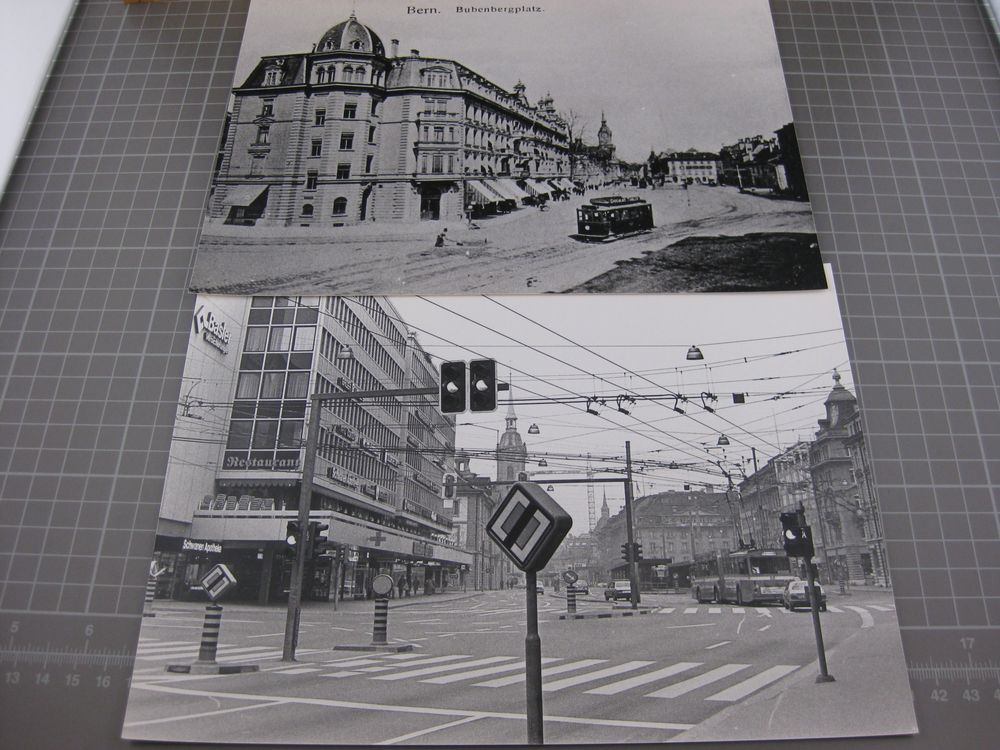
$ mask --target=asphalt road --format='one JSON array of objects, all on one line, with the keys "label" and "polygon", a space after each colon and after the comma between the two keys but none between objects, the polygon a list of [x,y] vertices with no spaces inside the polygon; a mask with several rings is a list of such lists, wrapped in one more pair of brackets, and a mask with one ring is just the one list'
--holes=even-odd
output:
[{"label": "asphalt road", "polygon": [[[296,664],[280,662],[284,615],[281,610],[231,606],[224,614],[218,661],[258,663],[261,672],[226,676],[167,675],[165,665],[195,660],[202,621],[198,610],[162,607],[157,617],[144,621],[124,731],[126,738],[184,741],[271,742],[342,744],[524,744],[524,591],[501,591],[451,601],[429,600],[389,610],[389,641],[414,645],[409,654],[357,653],[331,650],[337,644],[366,644],[371,640],[372,604],[363,602],[335,613],[324,606],[304,611]],[[667,742],[766,691],[791,690],[797,680],[814,681],[816,649],[809,612],[786,613],[782,608],[698,604],[682,596],[647,597],[643,604],[662,604],[648,615],[560,621],[566,601],[550,594],[539,598],[546,743]],[[895,654],[898,637],[891,595],[831,599],[829,611],[821,616],[828,651],[875,646],[874,653]],[[777,724],[781,736],[809,735],[810,721],[793,716]],[[878,664],[871,664],[869,684],[852,686],[863,692],[880,690]],[[592,597],[581,602],[580,611],[610,611],[611,605]],[[718,727],[720,738],[735,739],[723,721]],[[851,734],[865,733],[865,728],[852,724]]]}]

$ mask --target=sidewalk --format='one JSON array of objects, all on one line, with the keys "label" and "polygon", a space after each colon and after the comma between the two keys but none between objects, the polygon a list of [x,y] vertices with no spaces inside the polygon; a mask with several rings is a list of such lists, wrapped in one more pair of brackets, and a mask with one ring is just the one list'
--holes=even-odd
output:
[{"label": "sidewalk", "polygon": [[[468,599],[489,592],[465,591],[457,591],[434,594],[389,599],[389,610],[408,606],[431,605]],[[167,600],[155,600],[154,611],[158,613],[176,612],[181,613],[202,612],[209,602],[187,602]],[[269,604],[264,606],[242,602],[238,603],[228,603],[224,600],[219,603],[229,612],[272,612],[283,616],[288,606],[283,602]],[[336,612],[349,614],[362,613],[370,613],[374,607],[374,600],[352,600],[337,601]],[[317,612],[334,612],[334,602],[303,601],[301,608],[304,613]]]},{"label": "sidewalk", "polygon": [[829,737],[914,734],[917,728],[911,692],[897,688],[908,683],[906,665],[895,629],[886,627],[877,637],[872,637],[871,631],[859,631],[834,648],[827,651],[828,669],[836,682],[815,683],[819,671],[818,660],[804,666],[760,693],[717,714],[693,728],[673,738],[670,742],[687,742],[719,738],[720,732],[733,739],[750,740],[797,737],[807,730],[810,736]]}]

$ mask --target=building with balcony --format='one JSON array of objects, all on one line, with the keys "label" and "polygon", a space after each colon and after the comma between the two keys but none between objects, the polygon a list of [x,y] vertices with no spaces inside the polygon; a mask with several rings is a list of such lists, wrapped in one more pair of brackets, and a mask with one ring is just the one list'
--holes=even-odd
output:
[{"label": "building with balcony", "polygon": [[[747,541],[755,546],[765,548],[779,548],[783,545],[780,512],[795,512],[800,506],[804,509],[807,524],[818,529],[817,513],[809,466],[809,443],[800,440],[769,460],[739,485],[740,497],[739,503],[742,528],[749,537]],[[823,550],[818,538],[815,542],[817,562],[823,561]]]},{"label": "building with balcony", "polygon": [[333,227],[370,222],[404,222],[463,219],[470,207],[549,195],[570,174],[568,129],[548,95],[531,104],[520,81],[509,91],[456,61],[421,54],[416,48],[400,55],[396,39],[387,51],[380,37],[352,16],[325,32],[311,52],[263,57],[244,82],[233,90],[232,112],[209,209],[210,221],[236,225]]},{"label": "building with balcony", "polygon": [[[311,392],[368,391],[437,387],[436,368],[388,300],[372,297],[199,297],[184,375],[184,388],[169,457],[156,544],[158,563],[169,570],[161,585],[163,595],[186,597],[208,565],[225,560],[240,581],[235,597],[264,603],[285,596],[290,565],[284,540],[287,522],[297,518],[306,425],[310,417]],[[472,555],[450,543],[452,521],[439,496],[443,472],[454,465],[455,422],[438,411],[435,396],[382,397],[328,402],[322,407],[310,519],[328,524],[332,553],[312,559],[307,566],[306,598],[367,597],[372,577],[388,573],[408,592],[436,591],[461,585]]]}]

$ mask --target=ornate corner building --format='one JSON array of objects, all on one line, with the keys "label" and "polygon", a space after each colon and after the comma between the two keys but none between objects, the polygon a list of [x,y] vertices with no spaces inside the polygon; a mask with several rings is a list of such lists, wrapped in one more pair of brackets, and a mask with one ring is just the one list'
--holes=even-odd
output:
[{"label": "ornate corner building", "polygon": [[551,182],[570,176],[568,128],[555,109],[551,95],[530,104],[521,81],[510,92],[456,61],[423,55],[416,48],[401,56],[395,39],[387,51],[380,37],[353,15],[324,32],[311,52],[263,57],[244,82],[233,90],[232,112],[218,165],[218,173],[209,208],[210,221],[238,225],[332,227],[373,222],[409,222],[423,220],[461,220],[467,206],[483,199],[518,198],[552,190]]}]

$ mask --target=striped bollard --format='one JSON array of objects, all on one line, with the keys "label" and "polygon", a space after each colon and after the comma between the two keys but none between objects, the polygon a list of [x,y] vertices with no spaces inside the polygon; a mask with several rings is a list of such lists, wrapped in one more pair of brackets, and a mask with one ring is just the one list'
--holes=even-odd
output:
[{"label": "striped bollard", "polygon": [[574,585],[571,584],[567,586],[567,613],[573,614],[576,613],[576,590]]},{"label": "striped bollard", "polygon": [[221,605],[211,604],[206,606],[206,611],[200,647],[197,662],[199,664],[215,664],[223,609]]},{"label": "striped bollard", "polygon": [[149,576],[146,583],[144,604],[143,611],[143,617],[154,617],[157,615],[153,610],[153,605],[155,597],[156,583],[156,578],[152,576]]},{"label": "striped bollard", "polygon": [[386,645],[387,643],[388,599],[383,598],[375,599],[374,623],[372,645]]}]

